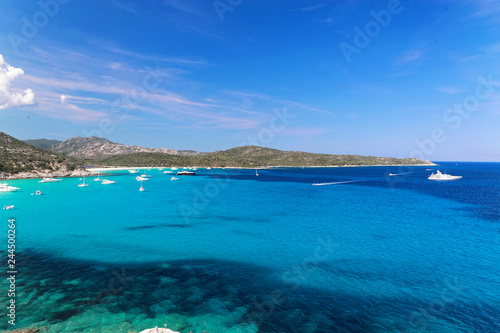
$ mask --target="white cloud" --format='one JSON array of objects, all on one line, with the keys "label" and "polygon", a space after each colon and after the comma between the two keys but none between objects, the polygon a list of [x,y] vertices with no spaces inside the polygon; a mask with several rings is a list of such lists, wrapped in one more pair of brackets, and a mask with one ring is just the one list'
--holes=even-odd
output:
[{"label": "white cloud", "polygon": [[60,99],[62,104],[66,104],[66,100],[72,96],[66,95],[64,95],[64,94],[60,96]]},{"label": "white cloud", "polygon": [[0,109],[4,109],[9,107],[18,106],[29,105],[34,104],[34,99],[35,95],[31,89],[27,89],[22,92],[18,92],[11,89],[11,84],[15,79],[24,74],[24,71],[20,68],[15,68],[10,65],[6,63],[2,55],[0,53]]}]

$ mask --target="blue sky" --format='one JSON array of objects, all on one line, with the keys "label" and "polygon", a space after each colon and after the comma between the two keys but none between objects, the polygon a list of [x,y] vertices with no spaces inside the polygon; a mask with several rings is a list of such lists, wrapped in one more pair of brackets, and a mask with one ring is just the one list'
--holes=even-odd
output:
[{"label": "blue sky", "polygon": [[500,0],[370,1],[338,1],[154,0],[47,0],[44,10],[37,1],[4,0],[0,4],[0,130],[21,139],[45,138],[62,140],[75,136],[97,135],[122,144],[210,151],[252,144],[287,150],[400,157],[422,157],[429,160],[500,161]]}]

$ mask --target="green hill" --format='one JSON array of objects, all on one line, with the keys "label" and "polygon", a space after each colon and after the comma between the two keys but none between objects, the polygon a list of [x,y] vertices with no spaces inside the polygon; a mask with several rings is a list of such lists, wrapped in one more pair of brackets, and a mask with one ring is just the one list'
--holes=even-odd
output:
[{"label": "green hill", "polygon": [[110,166],[188,166],[211,167],[241,167],[250,168],[259,167],[282,166],[298,167],[307,166],[331,166],[372,165],[403,165],[432,164],[415,158],[397,159],[397,158],[351,155],[342,155],[320,154],[292,151],[285,151],[255,146],[244,146],[222,151],[218,151],[198,156],[185,156],[157,153],[137,153],[113,156],[99,161],[100,164]]},{"label": "green hill", "polygon": [[4,133],[0,131],[0,172],[5,173],[14,173],[37,170],[39,171],[74,170],[76,166],[76,161],[60,154],[54,153],[46,149],[33,146],[26,143]]},{"label": "green hill", "polygon": [[33,146],[46,149],[50,149],[49,150],[56,145],[62,142],[62,141],[57,140],[39,139],[35,139],[31,140],[24,140],[22,141]]}]

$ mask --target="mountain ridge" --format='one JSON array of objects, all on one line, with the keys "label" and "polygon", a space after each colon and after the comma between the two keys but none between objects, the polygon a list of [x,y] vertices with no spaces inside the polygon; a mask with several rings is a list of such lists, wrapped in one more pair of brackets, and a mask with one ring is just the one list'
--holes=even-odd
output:
[{"label": "mountain ridge", "polygon": [[[288,151],[256,146],[244,146],[207,153],[202,153],[191,151],[179,151],[167,148],[150,148],[118,144],[104,138],[91,137],[87,138],[77,137],[66,140],[53,147],[49,150],[28,144],[4,133],[0,132],[0,177],[15,174],[19,177],[29,178],[46,174],[51,174],[59,176],[69,176],[74,175],[78,172],[86,172],[79,165],[91,164],[105,166],[144,167],[165,166],[188,167],[186,166],[215,167],[253,168],[280,166],[291,167],[315,167],[390,165],[434,165],[433,163],[415,158],[397,159],[399,158],[352,155],[321,154],[296,151]],[[54,151],[66,152],[66,156]]]},{"label": "mountain ridge", "polygon": [[176,150],[168,148],[155,148],[143,147],[135,145],[128,146],[120,143],[113,142],[107,139],[93,136],[84,138],[85,137],[76,136],[68,139],[52,147],[51,151],[76,158],[92,160],[100,160],[111,156],[135,153],[162,153],[174,155],[197,155],[202,153],[191,151]]}]

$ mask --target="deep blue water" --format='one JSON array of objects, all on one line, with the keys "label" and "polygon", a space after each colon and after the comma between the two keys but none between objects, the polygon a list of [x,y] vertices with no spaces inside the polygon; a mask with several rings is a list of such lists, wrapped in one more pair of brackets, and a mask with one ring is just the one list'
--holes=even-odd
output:
[{"label": "deep blue water", "polygon": [[[22,190],[14,193],[0,193],[0,205],[15,204],[15,210],[1,212],[4,225],[0,240],[4,252],[7,244],[7,218],[16,218],[17,269],[17,329],[32,327],[54,332],[136,332],[162,325],[183,332],[375,332],[500,332],[500,163],[442,163],[437,167],[282,168],[261,170],[256,178],[255,170],[203,169],[194,177],[181,177],[176,181],[154,169],[147,171],[153,178],[144,184],[147,192],[139,192],[139,183],[127,172],[115,172],[106,178],[118,181],[113,186],[91,181],[88,188],[78,188],[79,179],[66,179],[56,184],[41,184],[34,180],[8,181]],[[427,180],[428,174],[438,169],[464,178],[458,181],[438,182]],[[14,329],[2,319],[0,330]],[[30,195],[38,189],[42,191],[42,196]],[[313,187],[313,183],[334,183]],[[2,288],[1,294],[6,303],[6,293]]]}]

